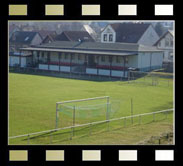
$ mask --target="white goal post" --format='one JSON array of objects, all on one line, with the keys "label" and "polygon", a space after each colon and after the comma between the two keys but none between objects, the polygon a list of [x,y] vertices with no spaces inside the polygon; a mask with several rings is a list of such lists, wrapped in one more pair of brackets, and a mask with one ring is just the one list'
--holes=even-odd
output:
[{"label": "white goal post", "polygon": [[[56,121],[55,126],[56,130],[58,128],[59,118],[59,112],[60,112],[59,108],[61,105],[61,107],[63,106],[64,108],[64,104],[73,103],[73,105],[72,106],[68,106],[72,111],[72,126],[75,126],[75,121],[76,117],[75,114],[76,116],[77,106],[76,108],[75,103],[82,102],[84,102],[94,100],[102,100],[102,98],[105,102],[106,106],[106,120],[110,119],[109,118],[108,112],[109,112],[110,97],[108,96],[102,96],[100,97],[89,98],[83,99],[73,100],[58,102],[56,104]],[[87,106],[83,107],[86,108],[86,107]]]}]

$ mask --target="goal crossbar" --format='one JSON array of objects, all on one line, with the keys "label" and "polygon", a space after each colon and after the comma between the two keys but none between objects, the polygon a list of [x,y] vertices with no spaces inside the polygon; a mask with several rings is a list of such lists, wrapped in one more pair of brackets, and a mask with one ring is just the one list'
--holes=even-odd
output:
[{"label": "goal crossbar", "polygon": [[61,104],[75,102],[79,102],[84,101],[93,100],[102,99],[109,98],[109,96],[103,96],[101,97],[88,98],[84,99],[72,100],[59,102],[55,103],[57,104]]}]

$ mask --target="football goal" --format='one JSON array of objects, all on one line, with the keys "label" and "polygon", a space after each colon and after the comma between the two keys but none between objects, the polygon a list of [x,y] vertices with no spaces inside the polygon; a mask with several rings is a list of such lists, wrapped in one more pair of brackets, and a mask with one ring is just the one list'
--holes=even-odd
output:
[{"label": "football goal", "polygon": [[55,128],[58,129],[56,128],[72,127],[81,125],[98,121],[104,121],[109,119],[110,118],[111,108],[110,97],[108,96],[104,96],[100,97],[90,98],[75,100],[71,100],[67,101],[59,102],[56,103],[56,121]]}]

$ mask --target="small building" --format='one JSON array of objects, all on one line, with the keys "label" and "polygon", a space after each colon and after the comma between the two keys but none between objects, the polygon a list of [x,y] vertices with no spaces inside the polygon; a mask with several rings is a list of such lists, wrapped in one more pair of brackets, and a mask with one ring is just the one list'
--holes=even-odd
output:
[{"label": "small building", "polygon": [[107,25],[101,33],[101,42],[104,43],[114,43],[118,42],[123,43],[133,43],[151,46],[160,38],[151,24],[137,23],[114,23],[112,24]]},{"label": "small building", "polygon": [[82,41],[93,42],[95,41],[90,34],[86,31],[64,31],[54,39],[57,41],[77,41],[81,40]]},{"label": "small building", "polygon": [[9,40],[9,51],[11,52],[15,52],[15,53],[19,51],[19,48],[26,47],[28,47],[32,45],[39,45],[42,41],[42,39],[39,33],[37,32],[21,31],[18,31],[14,32]]},{"label": "small building", "polygon": [[40,45],[27,48],[22,48],[21,51],[30,53],[32,58],[32,66],[40,70],[45,70],[61,72],[76,73],[80,73],[92,75],[98,75],[114,77],[128,77],[128,68],[135,68],[141,71],[149,71],[161,68],[163,59],[163,52],[155,47],[145,46],[137,44],[121,43],[109,43],[87,42],[82,41],[78,42],[58,41],[48,44]]},{"label": "small building", "polygon": [[19,53],[21,52],[13,53],[15,52],[10,52],[9,55],[9,66],[12,67],[30,67],[32,63],[32,58],[30,53],[21,53],[23,52]]},{"label": "small building", "polygon": [[164,56],[163,60],[165,63],[172,62],[173,62],[173,50],[174,36],[173,31],[168,30],[167,32],[163,34],[160,38],[160,39],[153,45],[157,47],[157,49],[160,49],[164,51]]}]

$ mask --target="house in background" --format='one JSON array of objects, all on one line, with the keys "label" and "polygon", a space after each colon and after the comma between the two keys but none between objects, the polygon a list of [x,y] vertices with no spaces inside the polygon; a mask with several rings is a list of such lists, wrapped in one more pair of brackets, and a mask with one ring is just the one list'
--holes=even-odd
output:
[{"label": "house in background", "polygon": [[164,52],[164,57],[163,59],[164,63],[171,62],[173,62],[173,47],[174,39],[174,35],[173,31],[169,30],[167,32],[163,34],[160,38],[154,45],[155,46],[159,49],[163,50]]},{"label": "house in background", "polygon": [[19,48],[26,47],[33,45],[39,45],[42,41],[42,39],[39,33],[38,32],[22,31],[17,31],[15,32],[14,32],[9,40],[9,51],[12,52],[19,52]]},{"label": "house in background", "polygon": [[101,42],[104,43],[114,43],[118,42],[123,43],[133,43],[151,46],[160,38],[151,24],[137,23],[112,23],[114,24],[110,24],[105,27],[101,34]]},{"label": "house in background", "polygon": [[22,48],[29,47],[33,45],[39,45],[42,41],[42,39],[38,32],[22,31],[17,31],[15,32],[14,32],[9,40],[9,65],[12,66],[20,66],[22,67],[29,66],[31,60],[30,55],[30,54],[25,53],[21,52],[21,54],[19,49]]},{"label": "house in background", "polygon": [[80,41],[78,40],[82,41],[93,42],[95,41],[90,34],[86,31],[64,31],[54,39],[57,41]]}]

